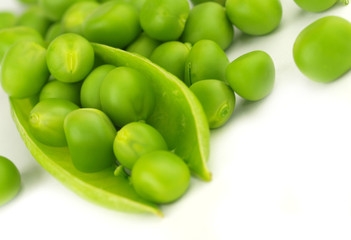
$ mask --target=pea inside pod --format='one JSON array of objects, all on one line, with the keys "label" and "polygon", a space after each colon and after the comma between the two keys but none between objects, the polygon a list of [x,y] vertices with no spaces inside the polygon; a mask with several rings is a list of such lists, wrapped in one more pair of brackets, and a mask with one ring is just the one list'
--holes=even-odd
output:
[{"label": "pea inside pod", "polygon": [[2,29],[12,27],[14,26],[16,21],[16,17],[14,13],[10,12],[3,11],[5,12],[0,12],[0,29]]},{"label": "pea inside pod", "polygon": [[147,58],[149,58],[152,53],[161,43],[161,42],[150,37],[144,32],[140,34],[140,35],[137,39],[128,46],[126,50],[129,52],[136,53]]},{"label": "pea inside pod", "polygon": [[21,26],[26,26],[32,28],[36,30],[43,36],[45,36],[46,32],[50,26],[52,22],[47,18],[44,12],[41,8],[37,6],[33,6],[26,10],[17,20],[16,25]]},{"label": "pea inside pod", "polygon": [[78,106],[80,106],[80,95],[81,83],[67,83],[61,82],[57,80],[53,80],[53,81],[48,82],[42,89],[39,96],[39,100],[42,101],[46,99],[63,99],[71,102],[77,105]]}]

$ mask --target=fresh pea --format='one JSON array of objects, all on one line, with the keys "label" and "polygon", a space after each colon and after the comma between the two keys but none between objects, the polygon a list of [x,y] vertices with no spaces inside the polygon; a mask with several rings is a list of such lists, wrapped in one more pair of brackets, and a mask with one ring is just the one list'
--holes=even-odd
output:
[{"label": "fresh pea", "polygon": [[5,54],[12,45],[16,43],[24,40],[37,42],[39,44],[44,45],[44,42],[42,36],[35,30],[31,28],[27,27],[18,27],[8,28],[0,30],[0,62]]},{"label": "fresh pea", "polygon": [[68,8],[74,4],[78,2],[87,1],[94,1],[95,3],[95,0],[38,0],[38,2],[39,6],[43,9],[47,16],[49,18],[53,21],[57,21],[61,20],[62,17]]},{"label": "fresh pea", "polygon": [[49,69],[51,74],[58,80],[64,82],[77,82],[82,80],[88,75],[92,68],[94,64],[94,51],[90,43],[84,38],[79,35],[71,33],[67,33],[59,36],[53,41],[50,44],[47,51],[47,65]]},{"label": "fresh pea", "polygon": [[185,62],[189,54],[191,47],[191,45],[187,43],[185,44],[181,42],[171,41],[164,43],[155,49],[150,57],[150,60],[162,67],[171,73],[175,75],[180,79],[183,80],[184,78]]},{"label": "fresh pea", "polygon": [[33,6],[33,7],[28,8],[18,19],[16,24],[19,26],[26,26],[32,28],[36,30],[44,37],[46,33],[52,22],[47,18],[45,14],[41,8],[37,6]]},{"label": "fresh pea", "polygon": [[272,90],[274,85],[275,77],[275,69],[273,61],[271,57],[266,53],[262,51],[252,51],[254,52],[247,53],[236,59],[231,63],[229,65],[226,70],[226,79],[227,81],[235,92],[246,100],[255,101],[259,100],[267,96]]},{"label": "fresh pea", "polygon": [[330,8],[340,1],[345,3],[343,4],[347,5],[348,4],[348,0],[294,0],[297,5],[301,8],[306,11],[313,12],[321,12],[326,10]]},{"label": "fresh pea", "polygon": [[122,127],[128,123],[147,119],[153,111],[155,103],[154,91],[147,78],[138,71],[128,67],[118,67],[108,73],[102,83],[100,90],[100,98],[103,111],[107,114],[118,127]]},{"label": "fresh pea", "polygon": [[47,44],[49,44],[57,37],[64,33],[62,27],[62,25],[59,21],[58,23],[52,24],[47,31],[45,36],[45,40]]},{"label": "fresh pea", "polygon": [[49,77],[49,72],[46,63],[46,49],[37,43],[29,41],[25,41],[17,43],[10,48],[3,59],[1,70],[1,83],[4,90],[9,96],[17,98],[23,98],[30,97],[39,93],[41,89],[47,81]]},{"label": "fresh pea", "polygon": [[138,159],[133,168],[131,177],[134,188],[139,195],[146,199],[156,203],[167,203],[172,202],[181,197],[187,189],[190,183],[190,172],[187,166],[183,161],[183,160],[173,153],[165,151],[155,151],[144,155]]},{"label": "fresh pea", "polygon": [[0,29],[2,29],[12,27],[15,25],[16,21],[16,15],[14,13],[10,12],[0,12]]},{"label": "fresh pea", "polygon": [[214,2],[207,2],[202,4],[196,5],[190,12],[189,17],[186,24],[182,38],[181,38],[183,42],[190,42],[192,45],[201,40],[206,39],[215,41],[223,50],[229,47],[233,40],[234,34],[234,30],[232,25],[226,15],[225,8],[219,4]]},{"label": "fresh pea", "polygon": [[85,20],[94,10],[98,8],[100,4],[96,2],[90,1],[86,1],[88,2],[78,2],[71,6],[64,14],[61,22],[63,31],[69,33],[76,33],[82,35],[83,33],[83,24]]},{"label": "fresh pea", "polygon": [[65,118],[64,125],[64,129],[73,165],[80,171],[85,172],[97,172],[109,167],[112,166],[115,161],[113,150],[113,144],[116,134],[116,130],[109,118],[101,110],[85,108],[87,109],[79,109],[72,112]]},{"label": "fresh pea", "polygon": [[29,117],[29,124],[30,130],[34,137],[42,143],[46,145],[58,147],[62,147],[67,146],[66,138],[64,131],[64,120],[67,115],[74,110],[78,109],[79,107],[73,103],[69,101],[62,99],[46,99],[39,102],[31,111]]},{"label": "fresh pea", "polygon": [[126,49],[129,52],[136,53],[147,58],[149,58],[151,54],[157,46],[158,47],[161,43],[161,42],[150,37],[144,32],[142,33],[141,33],[137,39],[129,45]]},{"label": "fresh pea", "polygon": [[81,83],[67,83],[61,82],[57,80],[53,80],[53,81],[48,82],[42,89],[39,96],[39,100],[42,101],[46,99],[63,99],[71,102],[79,106],[80,106],[80,97]]},{"label": "fresh pea", "polygon": [[269,33],[276,29],[279,25],[281,21],[282,15],[282,6],[280,0],[227,0],[226,4],[226,8],[227,14],[231,22],[239,29],[243,32],[250,35],[264,35]]},{"label": "fresh pea", "polygon": [[113,147],[115,155],[120,164],[128,169],[132,170],[133,166],[138,159],[143,155],[150,152],[158,150],[168,150],[167,145],[164,139],[160,133],[156,129],[149,125],[145,123],[139,122],[134,122],[126,125],[118,132],[114,142],[114,146]]},{"label": "fresh pea", "polygon": [[197,82],[190,86],[190,90],[196,95],[202,105],[207,117],[209,124],[209,128],[217,128],[223,126],[228,120],[232,114],[234,110],[235,106],[235,95],[233,91],[227,84],[222,81],[210,79],[211,80],[204,80]]},{"label": "fresh pea", "polygon": [[189,4],[187,0],[147,0],[143,6],[140,12],[140,22],[143,30],[151,37],[158,40],[163,41],[167,41],[176,40],[180,37],[183,32],[185,25],[187,19],[189,14]]},{"label": "fresh pea", "polygon": [[191,2],[195,5],[200,4],[205,2],[209,2],[213,1],[211,2],[216,2],[224,6],[226,1],[227,0],[191,0]]},{"label": "fresh pea", "polygon": [[4,157],[0,156],[0,206],[4,205],[5,204],[11,200],[16,196],[20,189],[21,181],[21,177],[19,172],[15,165],[8,159]]},{"label": "fresh pea", "polygon": [[142,7],[146,1],[147,0],[101,0],[101,2],[116,1],[114,2],[122,3],[126,3],[131,4],[139,10],[137,11],[140,11]]},{"label": "fresh pea", "polygon": [[102,109],[101,104],[100,95],[100,91],[101,85],[104,79],[109,72],[116,68],[115,66],[111,65],[102,65],[92,71],[84,81],[82,85],[80,97],[81,99],[81,103],[84,108],[91,108]]},{"label": "fresh pea", "polygon": [[335,80],[351,69],[351,23],[343,18],[334,16],[328,16],[320,19],[308,26],[300,33],[295,42],[293,50],[294,59],[296,64],[302,73],[311,79],[320,82],[330,82]]},{"label": "fresh pea", "polygon": [[99,7],[84,21],[83,26],[83,32],[85,37],[90,41],[100,43],[119,48],[123,48],[125,47],[137,38],[141,31],[139,20],[139,15],[137,9],[129,4],[112,1],[103,4]]},{"label": "fresh pea", "polygon": [[198,81],[206,79],[216,79],[224,81],[225,79],[225,70],[229,63],[228,58],[225,53],[217,43],[213,41],[209,40],[201,40],[195,44],[190,51],[185,63],[185,74],[184,78],[185,82],[188,86]]}]

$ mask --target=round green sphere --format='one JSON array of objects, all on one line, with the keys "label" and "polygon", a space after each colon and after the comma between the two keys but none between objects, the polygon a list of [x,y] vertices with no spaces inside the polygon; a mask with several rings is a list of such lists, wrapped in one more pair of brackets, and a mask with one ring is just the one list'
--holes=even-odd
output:
[{"label": "round green sphere", "polygon": [[4,205],[5,204],[11,200],[16,196],[20,189],[21,181],[21,177],[19,172],[15,165],[8,159],[4,157],[0,156],[0,206]]}]

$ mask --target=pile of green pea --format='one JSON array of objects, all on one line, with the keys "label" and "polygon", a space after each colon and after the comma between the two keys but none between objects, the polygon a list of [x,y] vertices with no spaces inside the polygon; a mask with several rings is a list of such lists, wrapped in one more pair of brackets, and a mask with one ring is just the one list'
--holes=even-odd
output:
[{"label": "pile of green pea", "polygon": [[[91,173],[101,171],[114,165],[129,175],[135,191],[144,199],[157,203],[173,202],[185,193],[190,183],[190,171],[184,161],[170,150],[162,135],[153,127],[145,123],[155,108],[154,90],[146,76],[136,69],[103,64],[95,55],[91,42],[99,43],[131,52],[149,59],[176,76],[188,86],[201,103],[211,129],[223,126],[233,113],[235,106],[235,93],[248,101],[258,101],[271,94],[275,80],[275,68],[273,60],[265,51],[252,51],[230,62],[224,51],[232,44],[234,36],[234,26],[245,34],[256,36],[268,34],[279,27],[283,13],[280,0],[193,0],[194,8],[185,0],[20,0],[27,8],[19,17],[7,11],[0,13],[0,40],[1,86],[11,98],[26,98],[38,96],[38,102],[32,110],[29,119],[31,134],[43,144],[54,147],[68,147],[73,164],[80,172]],[[303,30],[296,40],[293,51],[296,64],[305,75],[316,81],[331,82],[351,69],[351,23],[336,16],[320,19]],[[0,206],[15,196],[20,184],[20,176],[15,166],[8,159],[0,158],[0,187],[0,202]],[[338,0],[294,0],[303,10],[315,12],[324,11],[336,4]]]}]

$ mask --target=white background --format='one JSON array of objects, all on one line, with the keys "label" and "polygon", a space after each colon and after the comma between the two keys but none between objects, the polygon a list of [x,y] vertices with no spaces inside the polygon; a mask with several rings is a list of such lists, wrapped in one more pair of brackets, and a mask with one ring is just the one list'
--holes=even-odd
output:
[{"label": "white background", "polygon": [[[297,7],[292,0],[283,0],[284,15],[280,28],[272,34],[261,37],[252,37],[242,36],[237,30],[234,44],[228,51],[230,61],[249,51],[264,50],[271,55],[276,65],[276,83],[273,93],[263,101],[252,103],[247,103],[238,98],[235,111],[229,122],[223,127],[212,132],[209,166],[213,173],[213,181],[207,184],[193,178],[190,189],[180,201],[162,208],[165,215],[163,219],[148,215],[137,215],[115,212],[90,203],[78,197],[41,168],[28,151],[21,139],[11,118],[8,99],[4,92],[0,88],[0,154],[9,158],[17,165],[22,175],[22,188],[20,193],[13,201],[0,208],[0,239],[155,239],[168,239],[172,240],[185,239],[235,239],[239,240],[254,239],[284,240],[331,239],[336,240],[351,239],[351,72],[335,82],[328,84],[315,83],[303,76],[294,64],[292,56],[292,46],[297,35],[306,26],[322,16],[331,15],[341,16],[351,21],[351,7],[336,6],[326,12],[318,14],[304,12]],[[0,0],[0,8],[19,11],[19,6],[12,0]]]}]

